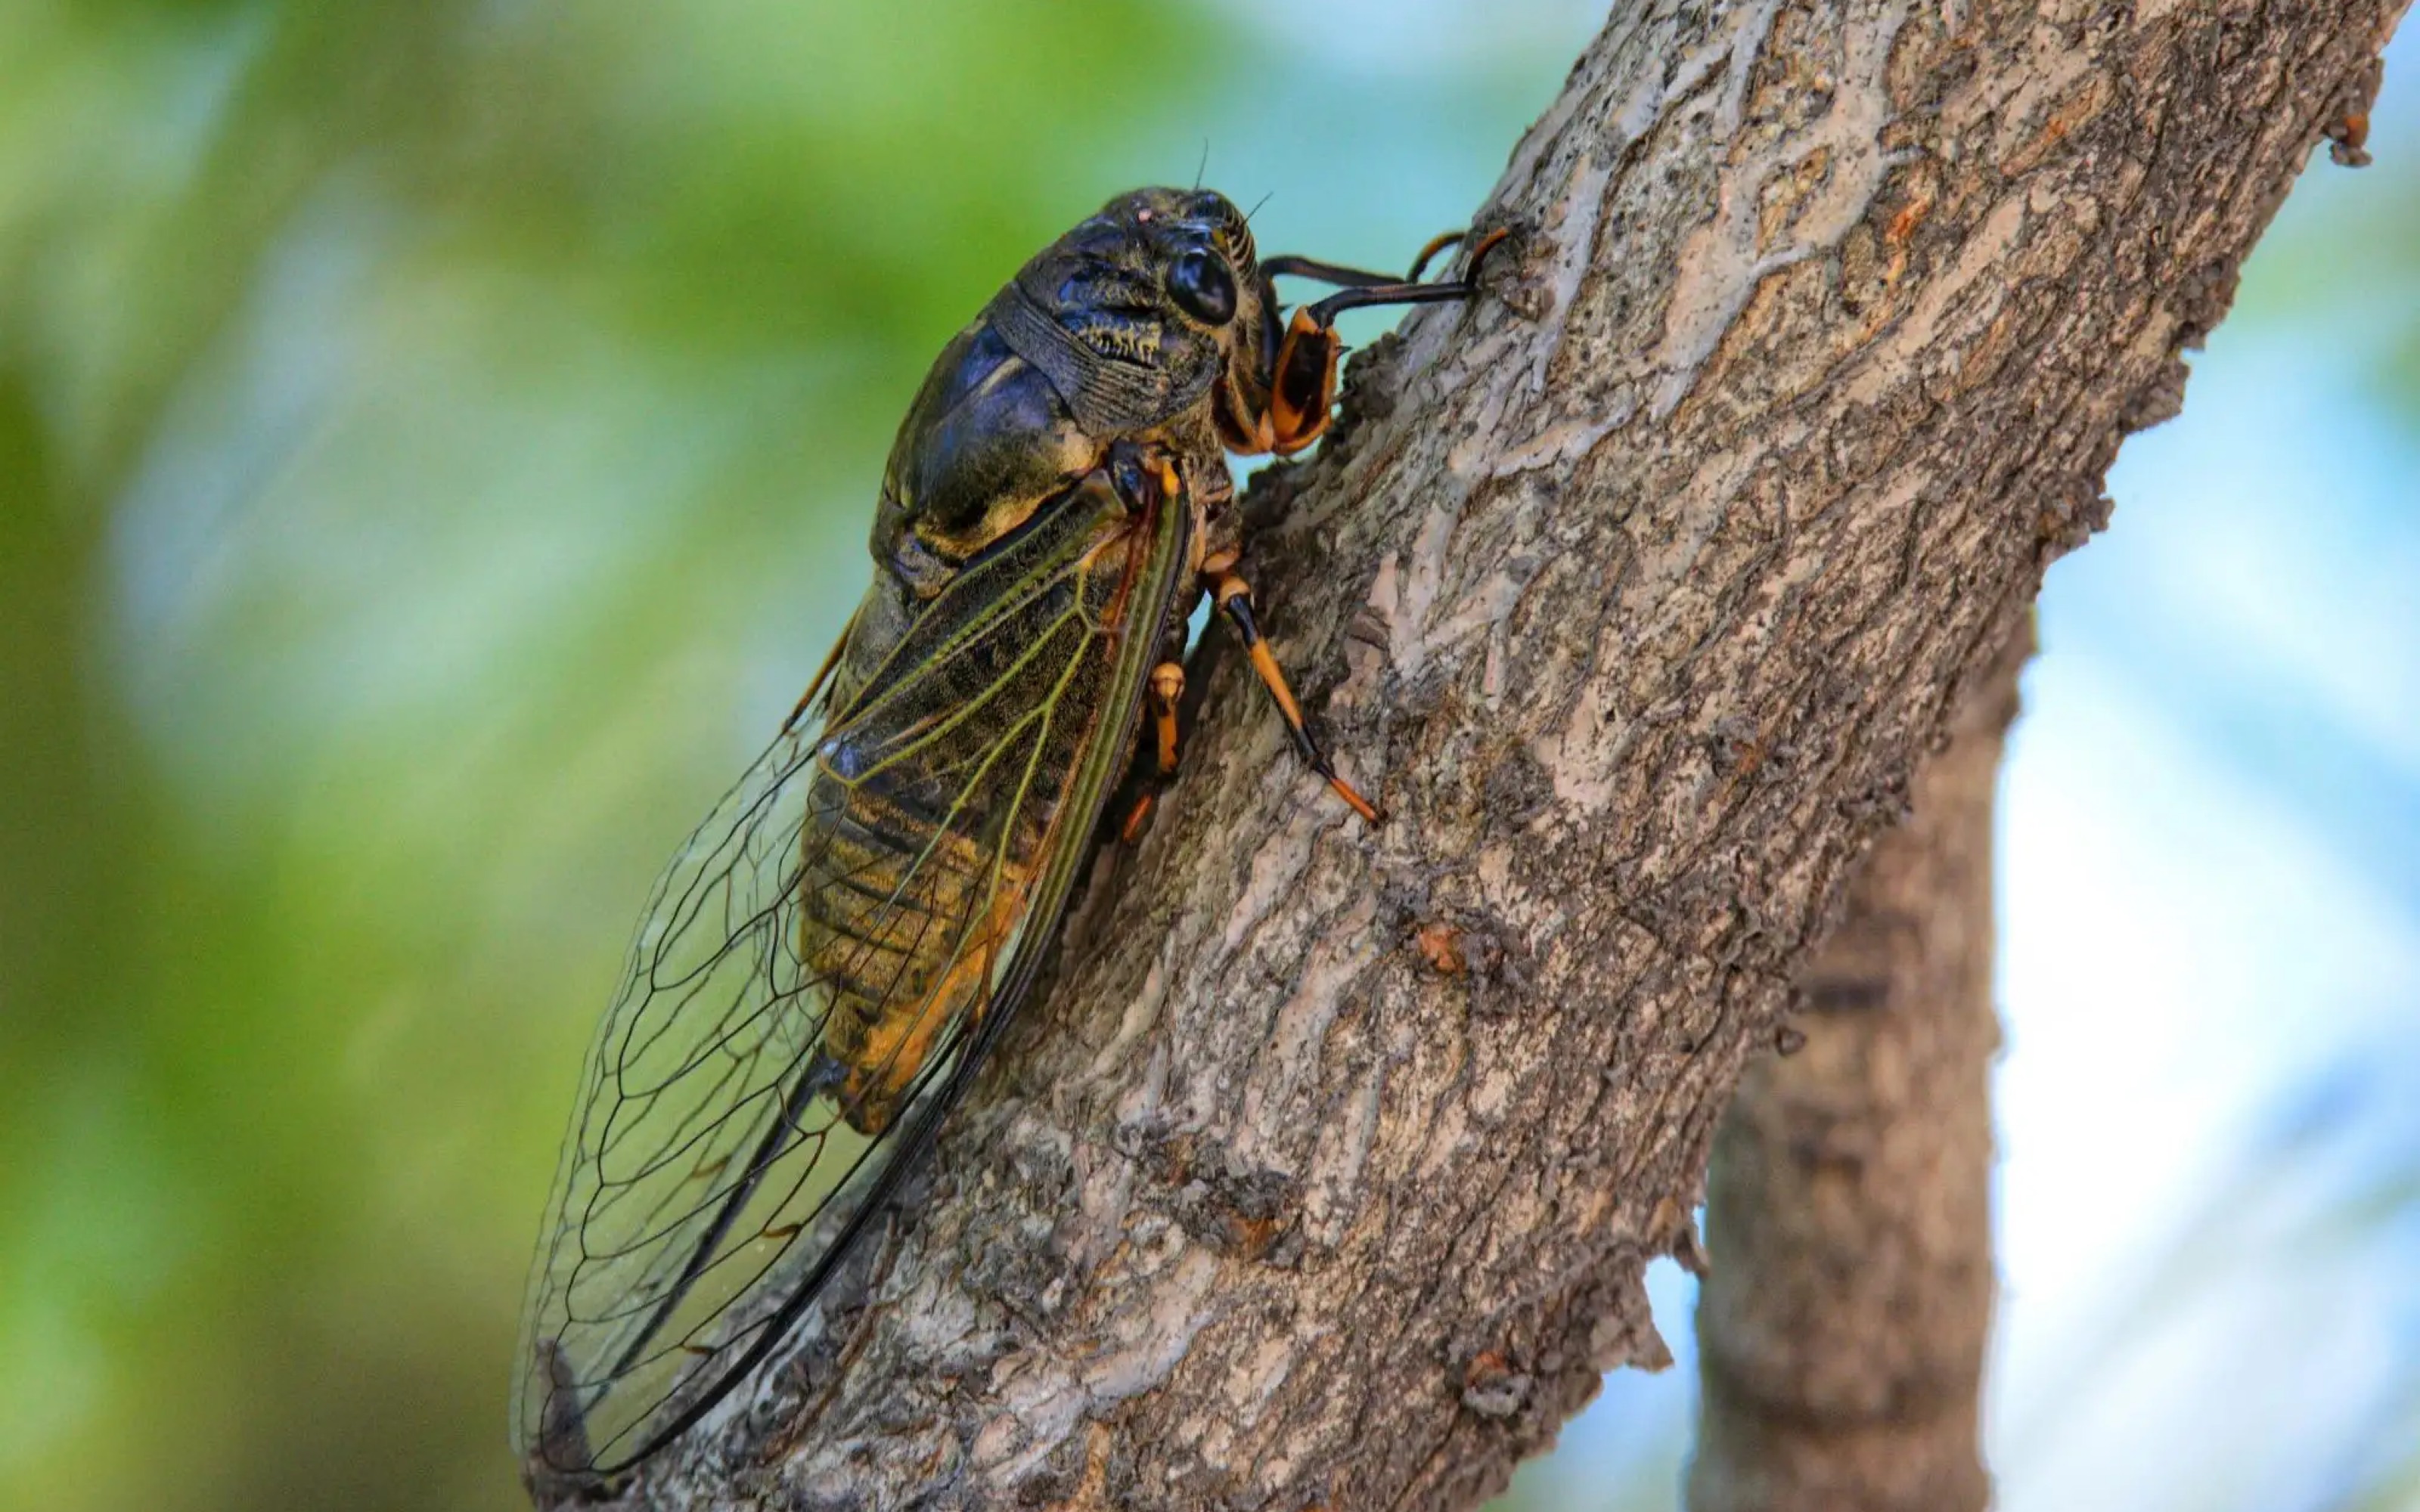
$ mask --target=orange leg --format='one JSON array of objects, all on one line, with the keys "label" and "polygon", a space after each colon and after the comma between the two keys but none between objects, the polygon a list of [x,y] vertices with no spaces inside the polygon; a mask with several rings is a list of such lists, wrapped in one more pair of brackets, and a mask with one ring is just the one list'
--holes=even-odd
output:
[{"label": "orange leg", "polygon": [[1509,231],[1497,228],[1470,246],[1462,276],[1422,284],[1419,278],[1435,254],[1463,241],[1466,233],[1456,232],[1433,239],[1420,253],[1407,279],[1400,282],[1301,257],[1275,257],[1263,264],[1273,275],[1290,273],[1344,285],[1341,292],[1295,310],[1271,366],[1269,400],[1261,441],[1275,455],[1285,457],[1309,447],[1328,426],[1336,395],[1338,363],[1343,347],[1332,322],[1342,310],[1360,307],[1463,301],[1477,296],[1480,270],[1489,254],[1508,238]]},{"label": "orange leg", "polygon": [[1233,557],[1205,563],[1205,576],[1215,576],[1214,599],[1236,630],[1254,669],[1270,696],[1306,764],[1327,781],[1334,792],[1368,824],[1382,823],[1382,811],[1337,774],[1330,760],[1308,731],[1297,702],[1283,673],[1260,633],[1251,609],[1249,587],[1233,572]]},{"label": "orange leg", "polygon": [[1146,702],[1154,731],[1156,783],[1143,787],[1120,827],[1120,842],[1131,845],[1139,841],[1156,802],[1156,784],[1164,784],[1177,770],[1179,760],[1178,707],[1185,687],[1184,670],[1179,663],[1170,659],[1154,668],[1146,692]]},{"label": "orange leg", "polygon": [[1287,456],[1311,446],[1328,426],[1336,395],[1338,364],[1343,347],[1332,326],[1315,317],[1310,309],[1295,309],[1272,368],[1272,382],[1267,414],[1268,448],[1275,455]]},{"label": "orange leg", "polygon": [[1181,665],[1173,660],[1160,663],[1151,673],[1147,698],[1156,733],[1157,772],[1163,779],[1174,775],[1179,759],[1177,711],[1185,687],[1185,674]]}]

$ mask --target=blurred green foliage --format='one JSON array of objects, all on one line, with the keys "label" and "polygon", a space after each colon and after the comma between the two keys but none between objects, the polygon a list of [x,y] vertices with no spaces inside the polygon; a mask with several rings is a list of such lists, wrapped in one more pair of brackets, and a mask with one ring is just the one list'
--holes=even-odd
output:
[{"label": "blurred green foliage", "polygon": [[[1391,259],[1474,200],[1589,27],[1584,6],[1480,34],[1450,66],[1353,93],[1317,57],[1288,64],[1270,18],[1129,0],[1055,5],[465,0],[17,0],[0,8],[0,1502],[43,1508],[516,1507],[502,1405],[523,1273],[578,1060],[654,868],[793,699],[861,586],[873,485],[897,417],[930,355],[1025,255],[1119,188],[1191,174],[1207,137],[1247,141],[1211,177],[1248,203],[1271,184],[1249,142],[1286,152],[1297,206],[1342,214],[1378,199],[1396,216],[1323,252]],[[1376,175],[1352,154],[1383,139],[1395,165],[1449,141],[1451,170]]]},{"label": "blurred green foliage", "polygon": [[724,0],[672,11],[634,5],[32,5],[0,18],[0,714],[8,743],[0,987],[0,1486],[27,1507],[514,1506],[500,1403],[523,1266],[575,1063],[644,877],[852,598],[867,484],[922,362],[1017,260],[1103,192],[1091,145],[1208,80],[1131,61],[1217,51],[1200,18],[1140,4],[1066,6],[1047,23],[996,6],[793,8]]}]

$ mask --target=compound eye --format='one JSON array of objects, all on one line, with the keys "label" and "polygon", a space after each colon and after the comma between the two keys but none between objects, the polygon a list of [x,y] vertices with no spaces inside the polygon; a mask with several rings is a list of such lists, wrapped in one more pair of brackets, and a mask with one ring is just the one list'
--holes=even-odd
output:
[{"label": "compound eye", "polygon": [[1168,275],[1168,289],[1178,304],[1189,315],[1210,326],[1223,326],[1234,316],[1237,290],[1224,258],[1205,248],[1185,252],[1171,267]]}]

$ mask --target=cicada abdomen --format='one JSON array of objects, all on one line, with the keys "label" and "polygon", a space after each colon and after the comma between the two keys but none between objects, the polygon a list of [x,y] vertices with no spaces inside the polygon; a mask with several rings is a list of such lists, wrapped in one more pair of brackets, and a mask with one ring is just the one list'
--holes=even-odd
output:
[{"label": "cicada abdomen", "polygon": [[[820,743],[816,781],[830,819],[804,868],[800,954],[833,995],[821,1042],[845,1119],[862,1134],[882,1133],[949,1026],[979,1022],[993,981],[1029,912],[1034,882],[1062,833],[1079,770],[1111,717],[1132,718],[1098,643],[1114,629],[1156,639],[1170,594],[1136,580],[1150,535],[1105,469],[999,542],[887,641],[892,587],[877,585],[861,613],[833,691],[837,728]],[[939,678],[903,677],[904,669],[945,666]]]}]

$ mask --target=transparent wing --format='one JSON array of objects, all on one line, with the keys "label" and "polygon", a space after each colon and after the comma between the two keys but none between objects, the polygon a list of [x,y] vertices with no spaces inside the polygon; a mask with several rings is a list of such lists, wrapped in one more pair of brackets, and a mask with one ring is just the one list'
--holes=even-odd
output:
[{"label": "transparent wing", "polygon": [[802,967],[796,914],[809,833],[826,824],[836,798],[814,783],[814,725],[781,735],[700,825],[656,886],[629,962],[591,1055],[533,1281],[516,1435],[557,1471],[577,1472],[605,1458],[706,1358],[690,1351],[715,1348],[699,1331],[735,1296],[780,1264],[784,1249],[777,1208],[828,1203],[866,1145],[827,1110],[794,1109],[828,1014],[829,997]]},{"label": "transparent wing", "polygon": [[794,720],[698,826],[655,887],[623,978],[592,1049],[531,1282],[514,1406],[516,1443],[533,1471],[577,1476],[618,1471],[689,1425],[765,1353],[876,1205],[895,1166],[914,1151],[1030,975],[1029,925],[1051,922],[1130,732],[1140,675],[1132,615],[1156,627],[1172,589],[1182,533],[1160,511],[1136,521],[1089,479],[1073,500],[931,605],[856,689],[839,689],[836,713]]}]

